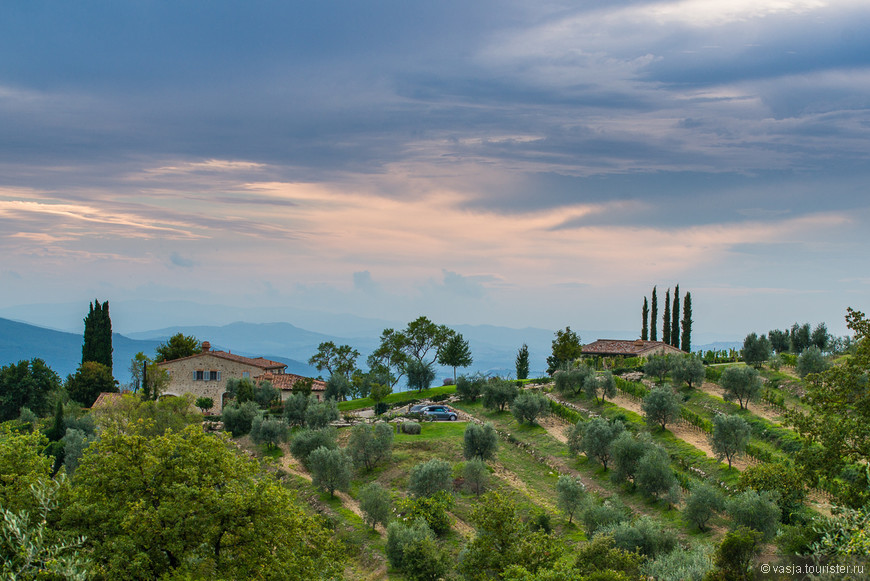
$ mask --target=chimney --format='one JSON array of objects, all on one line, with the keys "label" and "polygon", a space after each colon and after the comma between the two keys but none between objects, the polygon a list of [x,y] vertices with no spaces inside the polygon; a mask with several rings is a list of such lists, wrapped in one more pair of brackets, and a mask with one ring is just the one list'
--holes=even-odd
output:
[{"label": "chimney", "polygon": [[638,347],[643,347],[644,345],[644,341],[641,339],[637,339],[636,341],[635,339],[634,345]]},{"label": "chimney", "polygon": [[202,352],[209,352],[211,346],[209,341],[203,341],[201,345],[202,349]]}]

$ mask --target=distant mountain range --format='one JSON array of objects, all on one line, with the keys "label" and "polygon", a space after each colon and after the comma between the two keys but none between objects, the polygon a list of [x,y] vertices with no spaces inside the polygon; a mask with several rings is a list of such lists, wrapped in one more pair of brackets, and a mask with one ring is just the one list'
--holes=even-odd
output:
[{"label": "distant mountain range", "polygon": [[[330,315],[322,325],[330,332],[311,331],[286,322],[233,322],[221,325],[174,325],[150,330],[113,334],[115,376],[122,384],[130,381],[129,362],[139,351],[152,355],[159,344],[179,332],[209,341],[214,348],[252,357],[262,356],[288,364],[288,372],[315,377],[320,373],[306,362],[315,353],[319,344],[325,341],[351,345],[361,353],[359,364],[364,367],[366,358],[378,345],[380,333],[386,327],[401,328],[405,325],[348,315],[344,326],[340,315]],[[457,372],[495,374],[509,377],[514,375],[516,352],[524,342],[530,350],[530,376],[538,376],[544,373],[554,334],[552,330],[533,328],[516,329],[489,325],[454,325],[453,329],[461,334],[469,341],[474,360],[473,365]],[[82,334],[52,329],[23,322],[0,318],[0,366],[38,356],[63,377],[74,372],[81,362]],[[632,332],[581,330],[580,335],[585,343],[600,338],[633,338]],[[694,349],[716,349],[739,348],[743,342],[719,342],[698,346]],[[438,380],[452,376],[453,369],[437,368]],[[306,317],[312,324],[317,322],[313,314]],[[39,320],[45,321],[45,311]]]}]

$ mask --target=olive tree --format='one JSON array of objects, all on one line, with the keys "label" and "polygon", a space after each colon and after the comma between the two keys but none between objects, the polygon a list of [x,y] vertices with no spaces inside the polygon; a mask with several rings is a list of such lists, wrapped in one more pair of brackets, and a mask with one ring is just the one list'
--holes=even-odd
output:
[{"label": "olive tree", "polygon": [[281,418],[265,418],[261,415],[257,415],[252,422],[251,433],[251,437],[256,444],[266,444],[268,449],[272,449],[282,442],[286,442],[288,428],[286,423]]},{"label": "olive tree", "polygon": [[601,403],[604,403],[606,397],[614,397],[616,394],[616,386],[614,378],[610,371],[606,371],[601,374],[593,374],[586,378],[583,385],[583,390],[588,399],[595,400],[600,395]]},{"label": "olive tree", "polygon": [[761,387],[761,383],[758,371],[752,367],[746,366],[730,366],[725,369],[721,376],[720,383],[724,391],[723,398],[729,401],[737,400],[742,409],[746,409],[750,401],[754,401],[758,397]]},{"label": "olive tree", "polygon": [[465,463],[462,473],[465,486],[478,496],[487,488],[489,481],[489,470],[484,461],[478,458],[473,458]]},{"label": "olive tree", "polygon": [[820,373],[824,371],[829,367],[829,363],[823,354],[820,348],[814,344],[806,349],[798,356],[797,360],[796,371],[802,379],[811,373]]},{"label": "olive tree", "polygon": [[365,424],[358,424],[352,428],[347,448],[350,455],[355,465],[369,471],[373,469],[377,464],[390,458],[392,449],[392,444],[394,435],[392,427],[386,423],[380,422],[372,426]]},{"label": "olive tree", "polygon": [[522,390],[514,399],[511,404],[511,412],[519,423],[523,423],[534,424],[538,416],[546,413],[549,409],[549,400],[541,392],[526,390]]},{"label": "olive tree", "polygon": [[493,458],[498,448],[498,436],[493,425],[488,422],[482,426],[478,424],[470,422],[466,427],[463,439],[463,453],[466,459],[470,460],[477,458],[485,461]]},{"label": "olive tree", "polygon": [[687,499],[683,512],[684,518],[698,526],[699,530],[704,531],[708,522],[715,514],[724,509],[724,499],[722,494],[717,488],[710,484],[706,483],[702,483],[694,487]]},{"label": "olive tree", "polygon": [[749,441],[751,430],[749,425],[741,416],[733,415],[717,414],[713,420],[713,432],[710,438],[712,449],[718,459],[726,458],[730,469],[734,457],[744,452]]},{"label": "olive tree", "polygon": [[574,513],[582,506],[585,492],[585,486],[576,478],[566,475],[560,475],[557,481],[556,488],[558,495],[558,504],[560,508],[569,518],[568,523],[571,524]]},{"label": "olive tree", "polygon": [[667,453],[661,446],[651,444],[638,463],[635,479],[638,486],[641,490],[657,498],[663,493],[668,491],[677,482],[670,464],[670,459]]},{"label": "olive tree", "polygon": [[342,449],[332,449],[325,446],[321,446],[310,453],[308,457],[308,466],[312,476],[312,483],[317,487],[333,496],[336,490],[345,491],[349,490],[352,474],[352,460]]},{"label": "olive tree", "polygon": [[664,379],[670,370],[670,364],[666,356],[660,355],[651,355],[644,364],[644,373],[649,376],[658,377],[658,383],[664,382]]},{"label": "olive tree", "polygon": [[483,389],[483,406],[488,409],[503,411],[514,399],[518,393],[518,389],[514,382],[507,381],[500,378],[492,378],[486,384]]},{"label": "olive tree", "polygon": [[420,497],[425,496],[431,496],[440,491],[450,492],[453,486],[452,469],[449,463],[440,459],[432,459],[426,462],[418,464],[413,467],[410,472],[409,485],[409,489],[413,495]]},{"label": "olive tree", "polygon": [[674,421],[679,417],[680,407],[679,399],[670,388],[664,387],[658,387],[649,392],[642,402],[642,408],[647,424],[652,425],[659,425],[664,432],[666,425]]},{"label": "olive tree", "polygon": [[608,421],[602,418],[594,418],[585,424],[580,441],[576,442],[576,436],[569,443],[575,451],[585,453],[587,457],[596,459],[601,463],[605,470],[612,456],[612,444],[625,429],[623,423],[617,420]]},{"label": "olive tree", "polygon": [[359,499],[360,508],[364,514],[364,521],[374,529],[377,524],[381,523],[384,527],[389,523],[392,513],[392,505],[389,493],[384,487],[377,482],[372,482],[360,490]]},{"label": "olive tree", "polygon": [[702,384],[705,378],[705,368],[702,361],[698,356],[692,355],[675,357],[671,361],[670,373],[674,383],[677,384],[685,383],[690,388]]}]

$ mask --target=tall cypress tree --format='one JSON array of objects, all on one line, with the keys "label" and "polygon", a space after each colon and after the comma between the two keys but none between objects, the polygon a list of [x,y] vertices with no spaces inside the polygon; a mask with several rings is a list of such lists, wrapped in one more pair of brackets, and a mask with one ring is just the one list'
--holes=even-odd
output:
[{"label": "tall cypress tree", "polygon": [[684,299],[683,304],[682,332],[681,343],[681,349],[686,352],[691,352],[691,334],[692,318],[691,293],[687,292]]},{"label": "tall cypress tree", "polygon": [[652,292],[651,305],[650,330],[650,341],[657,341],[657,318],[658,314],[656,286],[655,285]]},{"label": "tall cypress tree", "polygon": [[112,370],[112,331],[108,300],[102,304],[96,299],[89,307],[89,312],[84,321],[84,329],[82,353],[82,363],[93,361],[104,365]]},{"label": "tall cypress tree", "polygon": [[671,345],[675,347],[679,348],[680,344],[680,332],[679,325],[680,321],[679,314],[680,308],[679,289],[679,285],[676,285],[673,299],[673,303],[671,325]]},{"label": "tall cypress tree", "polygon": [[648,302],[646,297],[644,297],[643,307],[642,312],[642,324],[641,339],[645,341],[649,339],[649,329],[648,325],[649,309]]},{"label": "tall cypress tree", "polygon": [[664,307],[663,322],[663,334],[662,341],[667,344],[671,344],[671,326],[670,303],[670,292],[668,288],[666,292]]}]

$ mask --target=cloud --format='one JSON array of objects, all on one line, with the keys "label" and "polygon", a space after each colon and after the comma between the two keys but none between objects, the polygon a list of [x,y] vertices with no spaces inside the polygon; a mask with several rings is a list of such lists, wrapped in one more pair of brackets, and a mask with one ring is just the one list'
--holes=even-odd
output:
[{"label": "cloud", "polygon": [[170,263],[173,265],[184,268],[192,268],[196,264],[193,260],[186,258],[182,257],[178,252],[173,251],[170,255]]}]

